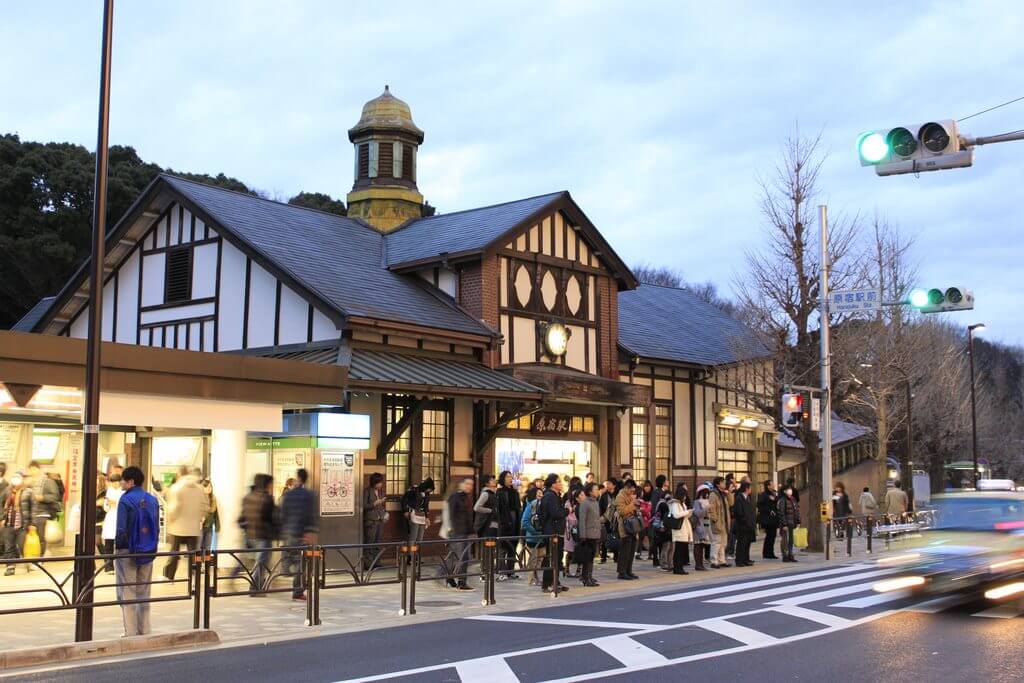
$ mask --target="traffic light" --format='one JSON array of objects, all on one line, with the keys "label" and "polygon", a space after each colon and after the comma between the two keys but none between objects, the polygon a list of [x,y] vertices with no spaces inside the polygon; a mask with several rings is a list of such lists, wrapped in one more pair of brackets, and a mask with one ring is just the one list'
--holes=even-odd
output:
[{"label": "traffic light", "polygon": [[857,151],[862,166],[874,166],[877,175],[882,176],[930,171],[971,166],[973,162],[973,148],[964,147],[956,121],[951,119],[866,132],[860,135],[857,142]]},{"label": "traffic light", "polygon": [[804,398],[802,394],[796,393],[785,393],[782,395],[781,416],[783,425],[789,427],[795,427],[799,426],[804,418]]},{"label": "traffic light", "polygon": [[974,298],[973,293],[968,290],[956,286],[943,289],[936,288],[928,289],[914,289],[909,293],[907,304],[923,313],[930,313],[965,310],[973,310]]}]

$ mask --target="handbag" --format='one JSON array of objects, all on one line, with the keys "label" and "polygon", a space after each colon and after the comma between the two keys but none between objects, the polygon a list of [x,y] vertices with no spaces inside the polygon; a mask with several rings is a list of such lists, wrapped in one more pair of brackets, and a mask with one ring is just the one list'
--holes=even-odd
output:
[{"label": "handbag", "polygon": [[623,523],[624,529],[627,534],[635,536],[640,534],[643,530],[643,523],[641,518],[634,514],[626,518]]},{"label": "handbag", "polygon": [[808,531],[806,527],[797,527],[792,530],[794,543],[794,546],[804,548],[808,546]]},{"label": "handbag", "polygon": [[61,524],[57,521],[52,519],[46,521],[44,532],[43,530],[45,540],[49,544],[59,544],[63,542],[64,536],[64,531]]},{"label": "handbag", "polygon": [[37,558],[41,556],[41,543],[36,529],[31,529],[27,534],[25,538],[22,554],[23,558]]}]

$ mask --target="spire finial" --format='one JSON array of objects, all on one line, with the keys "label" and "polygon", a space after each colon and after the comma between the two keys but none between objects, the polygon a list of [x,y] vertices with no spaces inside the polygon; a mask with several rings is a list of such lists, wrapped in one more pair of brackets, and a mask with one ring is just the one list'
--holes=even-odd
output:
[{"label": "spire finial", "polygon": [[389,85],[387,84],[385,84],[385,86],[384,90],[385,94],[390,94],[389,91]]}]

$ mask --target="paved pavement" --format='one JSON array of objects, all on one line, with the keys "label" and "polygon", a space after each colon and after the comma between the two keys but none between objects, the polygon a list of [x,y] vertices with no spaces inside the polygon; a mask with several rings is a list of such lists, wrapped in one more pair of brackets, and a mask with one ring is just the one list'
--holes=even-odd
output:
[{"label": "paved pavement", "polygon": [[999,606],[916,599],[902,594],[874,594],[870,587],[893,570],[867,562],[797,565],[782,572],[719,571],[703,582],[680,582],[646,594],[579,599],[587,591],[577,588],[555,603],[549,597],[521,604],[509,599],[490,609],[462,607],[462,618],[374,629],[389,624],[365,619],[349,632],[250,646],[215,649],[78,667],[72,675],[67,670],[38,673],[25,680],[154,680],[200,676],[210,680],[397,681],[566,681],[643,674],[645,681],[680,680],[680,664],[687,677],[705,675],[728,681],[747,676],[775,680],[866,680],[883,676],[893,680],[927,680],[925,671],[949,679],[1020,680],[1024,643],[1018,636],[1024,602]]},{"label": "paved pavement", "polygon": [[[305,627],[305,603],[292,601],[287,591],[259,599],[240,596],[214,598],[211,602],[211,627],[225,643],[260,639],[268,640],[291,635],[305,636],[365,628],[365,624],[402,625],[410,622],[478,613],[547,606],[552,600],[525,579],[496,584],[496,606],[482,607],[482,585],[470,580],[477,590],[469,592],[452,591],[431,580],[417,583],[417,616],[400,616],[400,588],[397,584],[334,589],[321,591],[321,627]],[[595,565],[595,575],[602,587],[583,590],[575,580],[565,582],[574,589],[558,597],[560,604],[608,594],[687,584],[762,570],[793,571],[790,567],[775,561],[760,562],[752,568],[676,576],[654,569],[650,560],[637,561],[635,567],[641,581],[623,582],[616,580],[614,562]],[[32,630],[20,628],[26,616],[0,616],[1,649],[68,643],[74,638],[74,611],[66,610],[31,615]],[[64,581],[69,594],[71,563],[47,564],[54,581],[37,569],[29,573],[20,565],[14,577],[0,576],[0,590],[51,590],[56,582]],[[190,601],[152,604],[152,623],[155,634],[192,629],[192,606]],[[94,638],[99,639],[117,638],[122,634],[121,613],[117,606],[95,609]],[[0,596],[4,609],[59,604],[59,598],[53,593]],[[181,562],[176,584],[157,583],[152,595],[187,597],[184,566]],[[244,581],[220,580],[219,591],[246,591]],[[96,591],[97,600],[115,600],[113,588],[101,588]],[[101,574],[97,585],[113,584],[113,574]],[[823,563],[821,556],[808,555],[806,563]],[[282,589],[290,585],[286,577],[276,585]],[[374,579],[388,577],[388,570],[382,570]],[[153,575],[155,581],[163,581],[158,568]]]}]

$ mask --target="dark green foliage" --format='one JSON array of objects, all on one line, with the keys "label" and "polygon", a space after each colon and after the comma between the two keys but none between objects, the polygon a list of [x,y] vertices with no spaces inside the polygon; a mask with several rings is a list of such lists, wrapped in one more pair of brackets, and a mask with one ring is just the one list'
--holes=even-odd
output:
[{"label": "dark green foliage", "polygon": [[302,192],[288,200],[288,204],[320,210],[326,212],[344,216],[347,215],[346,205],[341,201],[334,199],[323,193],[317,193]]}]

